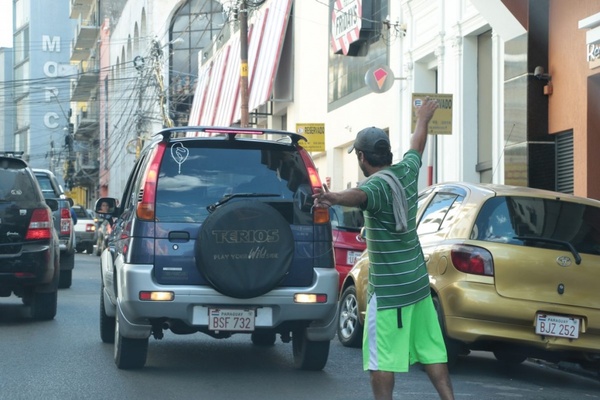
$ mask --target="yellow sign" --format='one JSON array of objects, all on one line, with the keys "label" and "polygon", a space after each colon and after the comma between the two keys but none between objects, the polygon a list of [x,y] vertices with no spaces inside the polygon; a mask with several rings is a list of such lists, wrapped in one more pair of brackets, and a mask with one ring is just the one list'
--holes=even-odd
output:
[{"label": "yellow sign", "polygon": [[297,133],[307,138],[307,142],[302,142],[300,143],[307,151],[312,152],[320,152],[325,151],[325,123],[296,123],[296,133]]},{"label": "yellow sign", "polygon": [[452,134],[452,94],[424,93],[414,93],[412,96],[412,119],[411,130],[413,133],[416,125],[416,112],[415,107],[419,106],[421,101],[422,101],[427,97],[437,100],[439,104],[438,108],[435,112],[429,124],[428,134],[443,134],[448,135]]}]

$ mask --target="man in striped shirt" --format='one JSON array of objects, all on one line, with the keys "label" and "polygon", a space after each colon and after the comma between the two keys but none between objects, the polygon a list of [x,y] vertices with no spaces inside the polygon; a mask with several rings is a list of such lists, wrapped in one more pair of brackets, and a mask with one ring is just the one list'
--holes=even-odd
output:
[{"label": "man in striped shirt", "polygon": [[360,168],[368,179],[358,187],[338,192],[330,192],[325,188],[313,196],[317,207],[339,205],[359,207],[364,210],[368,254],[370,263],[367,307],[363,340],[363,357],[364,369],[370,371],[371,385],[376,400],[392,400],[395,372],[408,372],[410,365],[418,362],[423,365],[441,399],[454,399],[453,391],[447,367],[447,355],[440,327],[430,293],[428,274],[416,229],[418,186],[418,175],[421,164],[421,157],[426,143],[428,125],[438,105],[436,101],[426,98],[416,110],[417,121],[410,148],[399,163],[391,165],[393,156],[388,135],[381,129],[373,127],[363,129],[358,134],[348,153],[355,151]]}]

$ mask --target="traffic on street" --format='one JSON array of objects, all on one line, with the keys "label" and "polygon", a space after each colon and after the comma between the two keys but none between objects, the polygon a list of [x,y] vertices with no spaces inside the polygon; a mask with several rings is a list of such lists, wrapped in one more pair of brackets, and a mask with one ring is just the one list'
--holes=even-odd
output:
[{"label": "traffic on street", "polygon": [[[167,331],[165,340],[151,340],[145,369],[129,371],[116,368],[113,359],[113,346],[101,342],[98,321],[100,286],[99,259],[94,255],[76,253],[72,288],[59,290],[57,316],[51,321],[33,321],[29,316],[29,309],[16,297],[5,298],[0,304],[0,352],[3,360],[0,364],[0,399],[124,399],[133,400],[170,398],[175,399],[193,398],[219,400],[239,399],[256,400],[275,399],[304,400],[326,399],[339,400],[363,400],[371,398],[368,376],[362,369],[361,349],[344,347],[338,340],[332,340],[329,359],[323,371],[303,371],[296,369],[288,346],[278,342],[266,351],[255,347],[247,335],[240,335],[228,340],[218,341],[205,335],[173,335]],[[456,399],[525,399],[529,400],[600,399],[600,381],[590,374],[570,369],[564,370],[547,363],[531,361],[509,368],[503,367],[491,354],[474,352],[451,371]],[[394,398],[418,400],[438,398],[424,371],[418,365],[396,380]]]}]

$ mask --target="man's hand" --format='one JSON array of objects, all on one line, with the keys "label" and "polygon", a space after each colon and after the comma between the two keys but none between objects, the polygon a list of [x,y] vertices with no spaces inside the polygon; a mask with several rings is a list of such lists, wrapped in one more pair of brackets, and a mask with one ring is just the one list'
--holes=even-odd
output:
[{"label": "man's hand", "polygon": [[429,123],[433,116],[435,111],[438,107],[438,101],[433,99],[426,97],[424,101],[422,102],[421,106],[416,108],[416,116],[419,121]]},{"label": "man's hand", "polygon": [[436,100],[426,97],[420,106],[416,108],[416,113],[417,119],[414,133],[411,139],[411,149],[415,150],[422,154],[426,144],[428,127],[429,122],[433,116],[435,111],[438,107],[438,103]]},{"label": "man's hand", "polygon": [[338,205],[354,207],[358,207],[367,201],[367,196],[363,191],[356,188],[348,189],[338,192],[330,192],[326,185],[323,185],[323,188],[318,188],[313,195],[314,203],[314,207],[329,207],[333,205]]},{"label": "man's hand", "polygon": [[328,199],[328,195],[330,197],[331,193],[328,188],[326,184],[323,184],[322,188],[318,188],[316,189],[316,193],[313,194],[314,204],[315,207],[330,207],[333,203],[332,204],[332,199]]}]

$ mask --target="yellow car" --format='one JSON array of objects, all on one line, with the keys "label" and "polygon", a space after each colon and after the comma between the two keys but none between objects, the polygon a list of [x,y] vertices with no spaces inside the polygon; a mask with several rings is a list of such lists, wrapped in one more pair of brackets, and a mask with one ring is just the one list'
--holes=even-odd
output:
[{"label": "yellow car", "polygon": [[[519,364],[529,357],[555,362],[562,361],[576,362],[587,368],[600,370],[600,201],[554,192],[522,187],[463,183],[448,183],[431,186],[420,193],[417,228],[430,276],[431,291],[446,341],[450,365],[471,350],[491,351],[499,361]],[[341,289],[338,331],[339,340],[346,346],[356,347],[361,345],[368,276],[369,257],[365,251],[349,273]]]}]

